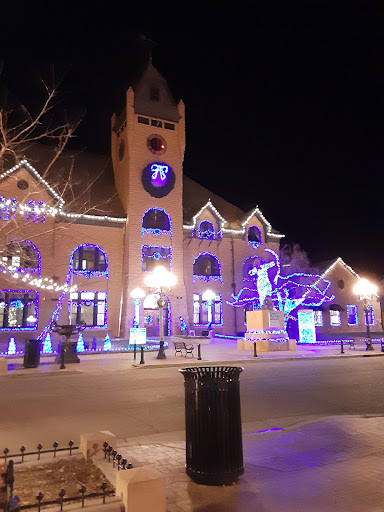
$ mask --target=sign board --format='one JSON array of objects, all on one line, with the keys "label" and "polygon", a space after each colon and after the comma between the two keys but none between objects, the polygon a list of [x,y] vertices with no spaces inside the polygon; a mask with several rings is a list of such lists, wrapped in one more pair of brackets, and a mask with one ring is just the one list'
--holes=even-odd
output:
[{"label": "sign board", "polygon": [[269,311],[269,327],[280,327],[279,314],[279,312],[277,311]]},{"label": "sign board", "polygon": [[129,345],[145,345],[146,343],[146,328],[131,328],[130,331]]},{"label": "sign board", "polygon": [[307,310],[300,310],[298,313],[298,318],[299,340],[302,343],[316,343],[316,331],[315,327],[314,310]]}]

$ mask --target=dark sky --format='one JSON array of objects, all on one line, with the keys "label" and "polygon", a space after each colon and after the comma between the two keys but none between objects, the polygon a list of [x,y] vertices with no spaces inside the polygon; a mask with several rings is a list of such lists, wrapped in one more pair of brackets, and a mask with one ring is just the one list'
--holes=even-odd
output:
[{"label": "dark sky", "polygon": [[184,173],[245,210],[258,205],[275,228],[286,234],[287,240],[300,243],[314,261],[341,256],[359,272],[384,275],[383,149],[383,19],[376,3],[365,1],[268,1],[261,2],[208,2],[204,4],[180,2],[171,9],[167,3],[143,3],[143,12],[132,11],[130,2],[93,3],[19,2],[4,8],[2,15],[1,45],[5,61],[3,76],[10,90],[18,97],[33,104],[41,75],[47,77],[51,62],[55,64],[55,77],[65,76],[60,88],[64,106],[74,113],[86,112],[78,133],[78,142],[94,152],[109,153],[110,115],[123,107],[127,87],[145,65],[149,45],[140,39],[140,33],[154,41],[153,62],[167,80],[175,96],[186,103],[187,137]]}]

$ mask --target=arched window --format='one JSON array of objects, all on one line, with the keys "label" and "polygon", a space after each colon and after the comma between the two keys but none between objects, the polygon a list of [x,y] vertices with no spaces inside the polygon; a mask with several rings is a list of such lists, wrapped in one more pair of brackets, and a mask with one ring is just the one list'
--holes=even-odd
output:
[{"label": "arched window", "polygon": [[106,275],[108,278],[108,262],[106,253],[98,246],[93,244],[82,244],[74,250],[71,257],[73,268],[73,274],[81,274],[88,278],[102,275]]},{"label": "arched window", "polygon": [[255,248],[262,243],[262,237],[260,229],[256,226],[250,226],[248,229],[247,236],[247,240],[249,245],[251,245]]},{"label": "arched window", "polygon": [[172,234],[171,219],[167,212],[162,209],[158,208],[151,208],[144,213],[142,221],[142,237],[145,233],[157,235],[156,236],[164,234]]},{"label": "arched window", "polygon": [[222,282],[221,267],[220,262],[217,257],[210,253],[205,252],[198,255],[194,261],[193,266],[193,277],[199,279],[206,281],[215,280],[221,280]]},{"label": "arched window", "polygon": [[199,226],[198,231],[198,237],[203,239],[214,240],[215,238],[215,229],[213,225],[210,221],[202,221]]},{"label": "arched window", "polygon": [[7,220],[14,219],[15,217],[16,212],[17,208],[17,203],[16,199],[12,198],[10,198],[6,199],[5,197],[1,196],[0,197],[0,219],[3,220]]},{"label": "arched window", "polygon": [[39,249],[31,242],[27,240],[13,240],[5,246],[0,252],[2,264],[7,266],[11,266],[21,272],[36,273],[40,276],[41,272],[41,255]]},{"label": "arched window", "polygon": [[261,260],[259,257],[255,256],[251,256],[244,261],[243,268],[243,279],[246,280],[253,280],[256,276],[256,272],[258,265],[259,264]]}]

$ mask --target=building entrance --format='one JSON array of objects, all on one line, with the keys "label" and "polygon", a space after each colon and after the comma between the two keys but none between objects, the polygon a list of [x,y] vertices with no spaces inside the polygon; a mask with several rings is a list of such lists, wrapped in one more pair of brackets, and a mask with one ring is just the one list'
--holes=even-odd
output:
[{"label": "building entrance", "polygon": [[[157,302],[159,298],[159,294],[151,294],[146,297],[143,304],[144,314],[145,326],[147,330],[147,337],[159,337],[160,331],[160,311],[157,305]],[[165,307],[163,310],[163,318],[164,336],[170,336],[169,327],[169,308]]]}]

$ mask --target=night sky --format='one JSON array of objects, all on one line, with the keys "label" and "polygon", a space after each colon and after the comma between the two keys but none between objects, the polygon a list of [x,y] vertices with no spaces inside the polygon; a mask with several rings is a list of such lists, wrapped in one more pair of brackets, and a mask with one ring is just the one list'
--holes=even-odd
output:
[{"label": "night sky", "polygon": [[[300,243],[314,262],[340,256],[362,275],[384,275],[382,175],[383,157],[383,19],[375,3],[326,1],[280,2],[270,0],[263,2],[231,2],[227,8],[223,2],[200,4],[179,2],[174,9],[167,4],[142,2],[144,12],[130,11],[134,4],[113,2],[98,7],[90,2],[18,2],[3,9],[0,39],[4,57],[3,80],[16,97],[33,106],[41,89],[38,78],[51,76],[51,63],[55,65],[55,79],[63,78],[60,89],[63,104],[72,115],[85,114],[75,143],[94,152],[109,154],[111,114],[124,106],[125,91],[145,66],[149,48],[153,48],[153,63],[166,79],[175,97],[183,99],[186,105],[187,139],[184,173],[246,211],[257,204],[274,227],[285,234],[287,241]],[[143,35],[155,43],[143,41]]]}]

